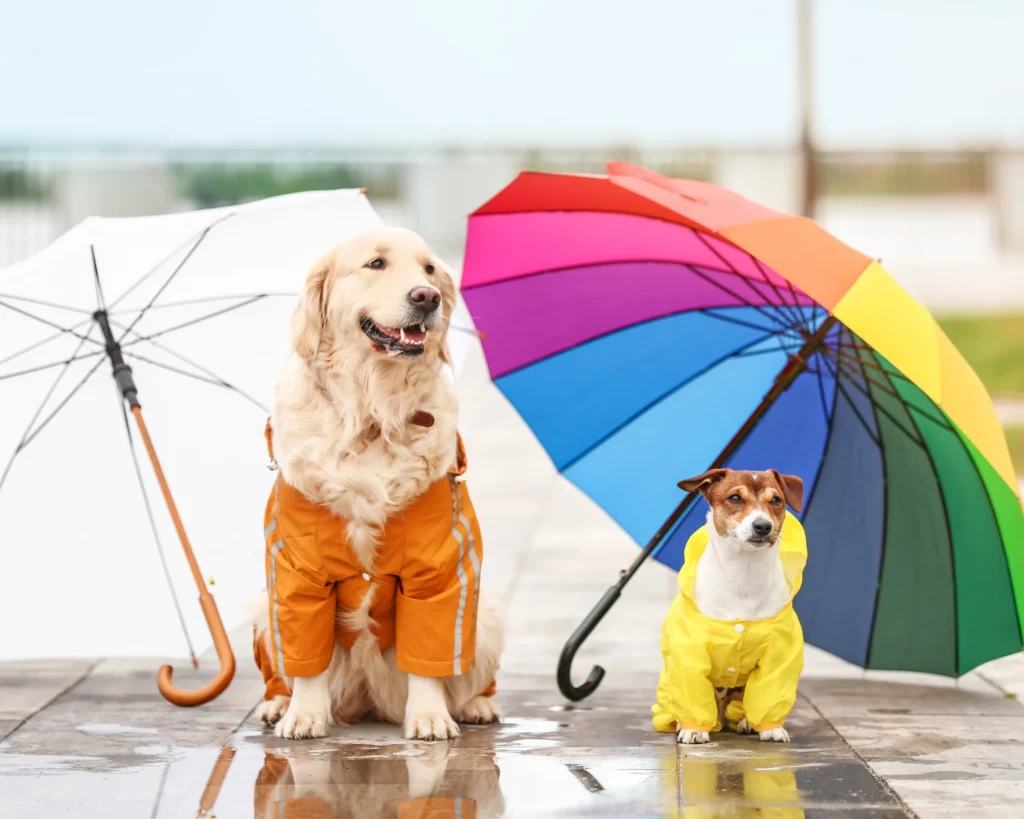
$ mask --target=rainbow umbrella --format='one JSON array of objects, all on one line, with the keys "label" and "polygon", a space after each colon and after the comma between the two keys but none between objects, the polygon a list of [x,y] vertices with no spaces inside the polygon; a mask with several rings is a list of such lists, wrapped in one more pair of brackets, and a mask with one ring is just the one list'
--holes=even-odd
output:
[{"label": "rainbow umbrella", "polygon": [[644,549],[567,642],[559,667],[559,688],[572,700],[592,693],[605,671],[597,666],[584,686],[573,686],[569,672],[573,655],[648,555],[671,568],[680,567],[685,541],[704,521],[706,511],[693,492],[680,501],[677,481],[715,466],[779,470],[805,479],[805,506],[799,515],[808,534],[810,558],[796,606],[809,642],[863,667],[923,671],[955,677],[989,660],[1020,650],[1024,585],[1024,514],[1003,432],[982,383],[922,305],[910,297],[873,259],[841,243],[811,220],[784,215],[710,184],[669,178],[613,162],[607,176],[525,173],[470,216],[462,289],[480,331],[492,379],[533,431],[561,472],[605,509]]}]

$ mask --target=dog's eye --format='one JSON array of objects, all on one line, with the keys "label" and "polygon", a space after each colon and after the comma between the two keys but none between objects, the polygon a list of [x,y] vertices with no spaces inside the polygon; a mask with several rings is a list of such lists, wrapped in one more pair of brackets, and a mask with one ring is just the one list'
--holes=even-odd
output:
[{"label": "dog's eye", "polygon": [[432,275],[435,271],[435,268],[433,264],[427,264],[425,267],[425,271],[428,275]]},{"label": "dog's eye", "polygon": [[381,270],[385,268],[386,264],[383,258],[378,257],[371,260],[366,266],[371,269],[377,270]]},{"label": "dog's eye", "polygon": [[728,501],[732,503],[742,503],[742,498],[739,494],[735,494],[735,493],[728,497]]},{"label": "dog's eye", "polygon": [[779,496],[775,496],[771,501],[772,506],[777,506],[781,504],[782,500]]}]

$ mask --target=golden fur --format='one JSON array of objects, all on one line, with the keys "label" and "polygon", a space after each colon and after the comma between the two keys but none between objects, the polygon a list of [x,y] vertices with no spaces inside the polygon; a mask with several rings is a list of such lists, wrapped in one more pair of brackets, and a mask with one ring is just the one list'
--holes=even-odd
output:
[{"label": "golden fur", "polygon": [[[442,371],[449,358],[445,340],[455,299],[455,286],[449,270],[415,232],[381,228],[355,236],[327,253],[310,271],[291,324],[294,353],[278,381],[272,418],[274,457],[286,481],[348,522],[348,536],[358,561],[372,574],[377,538],[386,519],[409,505],[456,462],[457,400],[453,382]],[[324,735],[327,725],[371,717],[404,724],[409,738],[443,739],[459,733],[454,721],[491,722],[498,719],[498,709],[489,698],[478,696],[495,676],[502,651],[503,629],[497,603],[486,595],[480,596],[477,641],[477,665],[468,675],[438,680],[398,672],[393,648],[381,654],[367,614],[373,587],[358,610],[338,613],[347,628],[362,631],[350,653],[337,645],[330,668],[318,677],[289,680],[293,695],[261,704],[259,716],[288,739]],[[410,312],[408,295],[424,287],[440,293],[440,307],[419,325],[427,330],[419,355],[391,354],[363,330],[366,320],[385,328],[407,327],[420,319]],[[433,426],[423,427],[408,422],[418,410],[432,414]],[[265,627],[265,603],[256,627]]]}]

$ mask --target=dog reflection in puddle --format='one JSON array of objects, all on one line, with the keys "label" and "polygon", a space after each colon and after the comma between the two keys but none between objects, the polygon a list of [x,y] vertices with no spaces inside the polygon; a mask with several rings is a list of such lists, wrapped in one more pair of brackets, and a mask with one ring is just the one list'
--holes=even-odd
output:
[{"label": "dog reflection in puddle", "polygon": [[412,817],[500,817],[504,811],[504,801],[499,782],[500,771],[492,752],[474,756],[471,764],[450,765],[451,749],[445,745],[418,746],[409,754],[382,753],[379,748],[352,746],[327,751],[301,752],[289,748],[286,753],[266,752],[264,765],[257,778],[254,794],[254,816],[258,819],[269,819],[284,816],[294,819],[334,819],[385,816]]}]

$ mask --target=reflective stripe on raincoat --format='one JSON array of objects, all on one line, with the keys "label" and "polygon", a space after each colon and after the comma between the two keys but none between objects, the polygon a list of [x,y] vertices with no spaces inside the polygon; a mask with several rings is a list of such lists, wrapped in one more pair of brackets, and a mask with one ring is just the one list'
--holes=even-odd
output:
[{"label": "reflective stripe on raincoat", "polygon": [[790,592],[789,601],[779,613],[767,619],[724,621],[703,616],[693,600],[693,584],[697,563],[708,543],[707,526],[701,527],[688,539],[678,582],[680,593],[673,602],[664,621],[661,642],[664,664],[657,691],[657,702],[652,708],[654,729],[667,733],[679,728],[711,732],[721,730],[721,717],[714,689],[745,686],[742,703],[728,703],[727,722],[734,723],[745,717],[755,730],[762,731],[780,726],[794,705],[799,675],[803,668],[803,632],[791,602],[800,588],[807,557],[805,533],[799,521],[787,512],[778,546]]},{"label": "reflective stripe on raincoat", "polygon": [[[350,650],[361,632],[348,627],[339,615],[360,609],[369,593],[369,626],[382,651],[396,645],[398,669],[421,676],[442,677],[463,675],[475,666],[479,582],[483,548],[479,524],[465,483],[460,480],[467,468],[465,451],[458,437],[456,462],[445,477],[430,485],[411,505],[388,519],[380,535],[372,573],[364,570],[347,542],[346,523],[323,506],[313,503],[279,476],[270,494],[265,511],[266,567],[270,627],[265,635],[254,634],[254,658],[265,678],[267,699],[288,689],[283,677],[314,676],[328,668],[336,642]],[[270,446],[269,422],[266,435]]]}]

